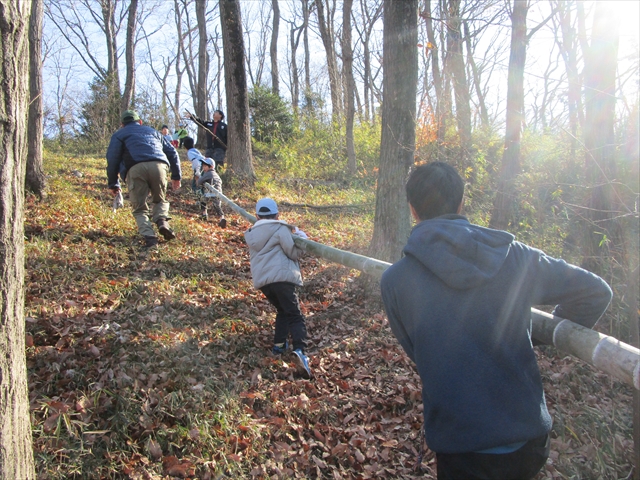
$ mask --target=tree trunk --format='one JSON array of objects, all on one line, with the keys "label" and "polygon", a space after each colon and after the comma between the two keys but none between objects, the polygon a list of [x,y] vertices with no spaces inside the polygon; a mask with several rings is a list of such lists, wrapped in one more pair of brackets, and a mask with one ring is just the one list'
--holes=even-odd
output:
[{"label": "tree trunk", "polygon": [[473,82],[477,97],[478,97],[478,103],[480,111],[481,126],[484,128],[489,128],[489,115],[485,100],[485,96],[482,90],[481,83],[480,73],[478,69],[473,56],[474,52],[472,47],[470,31],[466,20],[464,23],[465,38],[467,49],[467,60],[471,68]]},{"label": "tree trunk", "polygon": [[411,228],[409,209],[404,192],[404,183],[409,170],[414,161],[415,141],[415,124],[418,69],[417,40],[417,14],[418,0],[405,0],[400,2],[393,0],[385,0],[383,19],[383,58],[384,66],[383,81],[382,130],[380,159],[376,198],[376,206],[373,237],[369,249],[372,255],[376,258],[393,262],[399,259]]},{"label": "tree trunk", "polygon": [[107,68],[105,82],[107,91],[109,108],[108,112],[106,130],[113,131],[119,127],[121,114],[121,100],[117,48],[117,32],[115,14],[115,0],[104,0],[101,4],[105,37],[107,49]]},{"label": "tree trunk", "polygon": [[346,135],[347,159],[347,170],[352,175],[357,174],[357,164],[354,140],[354,134],[353,129],[354,125],[355,109],[354,97],[355,85],[353,71],[353,53],[351,43],[351,16],[353,0],[344,0],[343,7],[342,58],[345,78]]},{"label": "tree trunk", "polygon": [[23,220],[25,173],[27,148],[26,134],[29,96],[29,18],[32,2],[16,2],[12,0],[0,0],[0,56],[2,60],[0,68],[1,88],[0,104],[0,209],[0,475],[1,479],[36,479],[31,434],[25,349],[24,290],[24,224]]},{"label": "tree trunk", "polygon": [[[207,0],[196,0],[196,15],[198,30],[198,70],[196,90],[196,96],[194,108],[197,116],[202,119],[209,119],[208,98],[208,86],[207,77],[209,70],[209,56],[207,50],[207,45],[208,41],[206,25],[206,14]],[[198,145],[206,145],[206,131],[202,127],[198,126]]]},{"label": "tree trunk", "polygon": [[520,165],[521,133],[524,123],[524,70],[526,59],[526,46],[527,42],[526,29],[526,19],[529,6],[528,0],[515,0],[513,5],[511,47],[508,74],[505,143],[499,181],[490,222],[490,227],[498,229],[507,229],[514,216],[514,209],[517,199],[514,189],[515,178],[520,172]]},{"label": "tree trunk", "polygon": [[342,107],[340,99],[341,99],[340,77],[338,68],[337,57],[334,47],[335,43],[335,37],[333,32],[331,16],[328,11],[325,18],[325,9],[324,0],[315,0],[320,35],[324,46],[327,58],[327,67],[329,76],[330,92],[332,104],[332,122],[339,122],[341,114]]},{"label": "tree trunk", "polygon": [[425,19],[428,42],[433,46],[430,50],[433,81],[436,97],[436,108],[435,113],[437,125],[437,140],[439,144],[444,141],[445,133],[445,127],[443,103],[443,82],[440,70],[439,49],[435,47],[437,45],[434,33],[433,25],[433,21],[431,9],[431,0],[426,0],[425,5],[425,9],[421,16]]},{"label": "tree trunk", "polygon": [[592,32],[591,44],[585,54],[585,117],[584,144],[586,149],[585,168],[591,188],[586,202],[588,223],[585,227],[583,253],[583,266],[594,273],[603,273],[603,256],[609,244],[619,245],[621,240],[619,223],[613,218],[618,207],[613,182],[616,178],[614,125],[615,118],[616,74],[619,33],[615,18],[605,2],[596,2]]},{"label": "tree trunk", "polygon": [[42,145],[43,129],[42,73],[42,56],[41,51],[43,16],[43,0],[31,0],[31,15],[29,25],[29,45],[30,95],[28,129],[28,149],[26,175],[26,188],[40,198],[44,196],[46,184],[43,166],[43,149]]},{"label": "tree trunk", "polygon": [[462,22],[460,16],[460,4],[461,0],[449,0],[449,5],[447,17],[447,49],[450,56],[449,59],[450,71],[452,75],[456,110],[456,118],[461,149],[461,157],[458,161],[466,169],[473,166],[471,156],[471,122],[470,99],[469,89],[466,75],[463,51],[462,26]]},{"label": "tree trunk", "polygon": [[235,0],[219,0],[223,42],[226,98],[227,102],[229,128],[227,158],[230,170],[242,181],[252,185],[256,179],[252,162],[251,137],[249,117],[249,106],[245,66],[244,43],[239,2]]},{"label": "tree trunk", "polygon": [[271,69],[272,93],[279,96],[280,95],[279,84],[278,58],[277,55],[277,45],[279,29],[280,13],[278,0],[272,0],[273,12],[273,23],[270,49]]},{"label": "tree trunk", "polygon": [[310,59],[309,36],[308,36],[310,12],[308,0],[301,0],[303,15],[303,35],[304,57],[305,84],[304,88],[305,104],[305,108],[312,109],[311,81],[310,70]]},{"label": "tree trunk", "polygon": [[126,37],[125,55],[126,61],[126,76],[123,94],[121,104],[121,110],[124,111],[130,109],[135,92],[135,40],[137,21],[137,12],[138,0],[130,0],[130,4],[128,12],[128,17]]}]

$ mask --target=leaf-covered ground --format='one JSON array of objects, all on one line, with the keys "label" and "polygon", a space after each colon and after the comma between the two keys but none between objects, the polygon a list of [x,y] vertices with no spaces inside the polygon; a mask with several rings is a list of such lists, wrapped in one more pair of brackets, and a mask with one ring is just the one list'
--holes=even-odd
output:
[{"label": "leaf-covered ground", "polygon": [[[26,298],[28,368],[35,451],[39,479],[93,478],[167,479],[172,478],[436,478],[433,454],[428,451],[420,458],[421,393],[419,377],[391,334],[378,297],[361,289],[357,272],[308,256],[301,263],[306,284],[300,294],[311,342],[309,353],[315,380],[304,380],[296,374],[290,357],[271,357],[274,311],[251,283],[247,248],[243,240],[245,220],[231,213],[227,230],[199,221],[197,208],[187,189],[171,194],[173,225],[180,238],[144,255],[129,210],[111,211],[111,198],[105,190],[104,159],[48,154],[46,162],[50,194],[43,202],[28,197],[25,230],[27,259]],[[605,479],[629,478],[632,467],[632,390],[576,360],[544,347],[539,353],[548,402],[555,421],[550,461],[538,478]],[[309,182],[277,182],[266,169],[260,171],[261,181],[253,190],[229,189],[224,192],[248,210],[264,194],[290,203],[348,204],[373,202],[374,188],[365,181],[349,187]],[[340,209],[321,211],[283,210],[283,218],[302,227],[314,240],[362,253],[372,228],[371,210]]]}]

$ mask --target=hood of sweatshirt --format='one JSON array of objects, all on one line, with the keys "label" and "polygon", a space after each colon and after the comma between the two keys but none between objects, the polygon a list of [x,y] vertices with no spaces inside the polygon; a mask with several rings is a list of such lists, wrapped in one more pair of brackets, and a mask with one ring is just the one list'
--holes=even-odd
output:
[{"label": "hood of sweatshirt", "polygon": [[273,236],[277,229],[279,229],[282,225],[287,226],[289,225],[285,222],[280,220],[268,219],[259,220],[250,228],[245,233],[245,239],[250,248],[256,251],[262,251],[266,244]]},{"label": "hood of sweatshirt", "polygon": [[504,263],[514,238],[510,233],[470,224],[466,218],[460,215],[445,215],[432,219],[423,221],[414,227],[404,250],[405,255],[413,257],[450,287],[458,289],[467,289],[476,287],[496,275]]}]

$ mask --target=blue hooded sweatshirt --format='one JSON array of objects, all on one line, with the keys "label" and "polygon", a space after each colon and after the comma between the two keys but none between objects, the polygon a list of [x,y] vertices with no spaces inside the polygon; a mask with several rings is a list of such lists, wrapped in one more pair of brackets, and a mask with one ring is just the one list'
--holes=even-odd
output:
[{"label": "blue hooded sweatshirt", "polygon": [[552,422],[546,406],[539,370],[531,341],[531,306],[556,305],[554,314],[591,328],[606,310],[612,296],[610,287],[598,276],[516,241],[511,234],[474,225],[461,215],[446,215],[422,222],[414,227],[404,251],[405,256],[384,273],[381,284],[383,300],[392,331],[408,355],[415,363],[423,384],[424,424],[426,443],[436,453],[455,453],[476,452],[528,441],[548,433]]}]

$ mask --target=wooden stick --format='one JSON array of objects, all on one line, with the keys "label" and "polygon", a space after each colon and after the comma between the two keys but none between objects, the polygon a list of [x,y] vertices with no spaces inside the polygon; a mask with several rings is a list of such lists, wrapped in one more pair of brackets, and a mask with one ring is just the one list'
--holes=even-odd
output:
[{"label": "wooden stick", "polygon": [[[554,346],[559,350],[573,355],[620,380],[640,391],[640,350],[613,337],[600,333],[567,320],[536,309],[532,307],[532,334],[536,339]],[[392,264],[335,248],[293,235],[295,244],[307,252],[334,262],[359,270],[380,279],[382,274]],[[238,206],[221,193],[209,186],[210,195],[216,196],[251,223],[256,223],[256,218]]]}]

